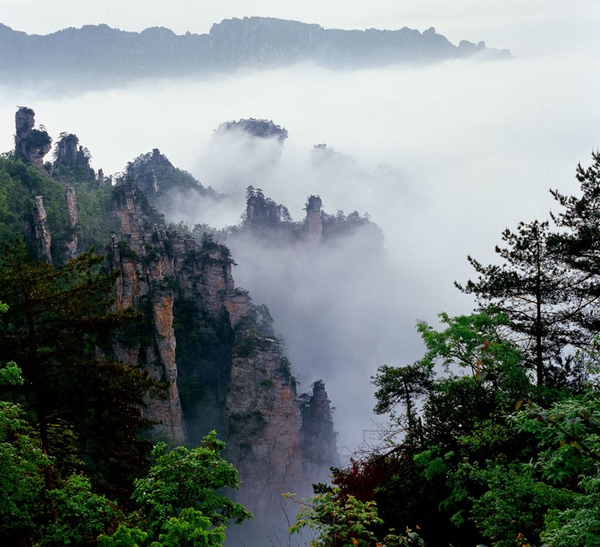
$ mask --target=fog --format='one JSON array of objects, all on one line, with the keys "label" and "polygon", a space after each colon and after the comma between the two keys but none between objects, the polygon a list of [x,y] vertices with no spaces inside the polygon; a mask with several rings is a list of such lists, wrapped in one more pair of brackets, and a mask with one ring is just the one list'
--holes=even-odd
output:
[{"label": "fog", "polygon": [[[586,165],[600,141],[599,81],[595,46],[586,32],[594,17],[577,18],[578,30],[557,34],[567,15],[551,12],[525,25],[517,9],[484,19],[469,17],[464,8],[436,23],[438,33],[445,34],[444,20],[454,32],[471,27],[471,31],[449,39],[482,39],[492,46],[512,49],[515,59],[501,62],[454,61],[424,66],[399,66],[376,70],[330,71],[311,65],[173,81],[149,80],[109,90],[47,94],[42,90],[21,90],[0,83],[0,150],[11,150],[16,105],[30,106],[55,140],[62,131],[74,132],[91,153],[93,165],[108,174],[123,170],[128,161],[157,147],[178,167],[193,173],[202,183],[232,196],[220,207],[186,203],[169,212],[170,219],[222,227],[239,223],[247,185],[259,186],[269,198],[288,207],[294,220],[302,220],[307,195],[320,194],[325,212],[368,213],[384,234],[383,251],[377,252],[359,236],[339,246],[309,253],[295,249],[276,251],[262,249],[253,242],[233,245],[236,284],[249,290],[254,302],[268,304],[303,391],[321,377],[332,401],[342,454],[348,454],[362,443],[363,431],[374,429],[372,376],[381,364],[411,364],[423,351],[414,327],[418,319],[435,322],[437,312],[467,313],[473,303],[453,287],[453,280],[464,281],[472,274],[465,257],[470,254],[482,261],[491,260],[502,230],[519,222],[546,218],[554,204],[547,189],[558,188],[564,193],[575,193],[578,187],[574,175],[578,161]],[[278,161],[271,163],[268,143],[220,142],[212,135],[221,122],[251,117],[270,119],[290,132]],[[325,163],[314,164],[312,146],[324,142],[338,153]],[[432,11],[428,2],[421,17]],[[328,23],[312,16],[311,22]]]}]

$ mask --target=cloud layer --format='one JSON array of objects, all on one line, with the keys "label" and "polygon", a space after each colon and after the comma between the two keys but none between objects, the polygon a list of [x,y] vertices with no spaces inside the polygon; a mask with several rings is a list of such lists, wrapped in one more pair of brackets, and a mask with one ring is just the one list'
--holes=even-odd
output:
[{"label": "cloud layer", "polygon": [[[55,140],[62,131],[74,132],[91,152],[93,164],[107,173],[119,171],[136,156],[158,147],[175,165],[192,173],[203,183],[233,196],[219,207],[185,203],[172,212],[172,219],[221,227],[239,222],[246,185],[262,188],[267,196],[287,206],[295,220],[301,220],[307,195],[320,194],[325,211],[366,212],[384,230],[384,251],[370,254],[359,240],[306,257],[290,251],[261,254],[251,245],[234,247],[236,282],[251,291],[254,301],[271,307],[276,330],[285,336],[289,355],[304,389],[322,377],[335,407],[341,444],[355,449],[365,429],[373,428],[371,378],[380,364],[408,364],[420,356],[421,346],[413,327],[417,318],[433,322],[439,310],[455,314],[470,311],[471,301],[453,288],[453,281],[468,279],[467,253],[484,261],[493,259],[493,247],[503,229],[534,218],[546,218],[553,203],[547,189],[558,188],[565,194],[578,191],[574,171],[578,161],[587,164],[591,151],[599,146],[600,113],[596,107],[600,86],[594,66],[596,49],[582,41],[586,34],[549,35],[561,26],[550,10],[544,19],[531,20],[528,30],[513,13],[496,6],[498,18],[492,30],[492,17],[481,28],[481,37],[468,33],[459,38],[484,39],[492,47],[510,47],[517,56],[512,62],[457,61],[424,67],[392,67],[384,70],[330,71],[308,65],[266,72],[230,74],[203,80],[146,81],[118,89],[49,97],[41,89],[29,92],[0,86],[0,150],[11,150],[16,105],[31,106]],[[268,150],[247,149],[243,143],[224,146],[213,139],[213,132],[222,122],[250,117],[270,119],[290,131],[278,164],[262,161]],[[446,13],[447,26],[463,29],[483,21],[480,14],[467,14],[466,4],[453,3],[460,8],[453,17]],[[485,30],[496,37],[512,26],[518,43],[536,54],[522,55],[511,43],[488,40]],[[327,161],[314,165],[312,147],[322,142],[339,152]],[[422,17],[432,12],[432,3],[424,3]]]}]

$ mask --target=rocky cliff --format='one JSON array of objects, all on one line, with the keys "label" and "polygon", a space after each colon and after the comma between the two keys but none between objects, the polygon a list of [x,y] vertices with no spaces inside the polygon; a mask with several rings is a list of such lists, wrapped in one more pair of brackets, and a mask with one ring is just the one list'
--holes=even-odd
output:
[{"label": "rocky cliff", "polygon": [[[227,456],[238,469],[243,483],[239,499],[262,518],[280,504],[282,491],[300,491],[307,494],[311,483],[326,479],[329,467],[337,463],[331,410],[323,385],[311,395],[299,396],[290,364],[284,355],[280,341],[274,336],[268,308],[253,303],[248,292],[235,286],[232,274],[233,259],[228,248],[207,236],[200,242],[185,238],[167,229],[163,217],[149,202],[143,188],[154,195],[154,188],[164,188],[167,180],[181,174],[156,150],[145,159],[165,168],[152,170],[154,183],[146,184],[148,177],[141,160],[129,177],[119,181],[110,192],[110,214],[115,220],[115,228],[104,251],[107,268],[120,273],[115,287],[114,300],[116,309],[135,308],[143,317],[140,323],[126,328],[112,340],[112,353],[123,362],[142,367],[165,386],[162,394],[148,394],[146,417],[155,422],[153,436],[177,444],[197,444],[208,431],[215,429],[228,446]],[[83,173],[91,185],[104,192],[87,162],[78,163],[78,140],[72,134],[64,134],[55,154],[55,163],[44,167],[44,176],[76,176]],[[75,186],[66,182],[62,193],[65,230],[63,237],[65,252],[55,262],[77,255],[78,250],[77,228],[86,231],[79,213]],[[37,196],[34,222],[30,234],[39,258],[51,261],[52,234],[44,206],[43,196]],[[32,131],[33,111],[26,109],[27,121],[21,108],[17,117],[17,135],[22,139]],[[43,154],[23,157],[26,162],[43,161]],[[314,433],[324,423],[332,423],[326,434]],[[135,178],[145,181],[140,187]]]},{"label": "rocky cliff", "polygon": [[326,397],[317,397],[302,410],[290,364],[284,356],[279,342],[261,316],[266,310],[253,304],[247,292],[235,287],[231,271],[233,262],[228,249],[208,238],[200,245],[167,232],[139,189],[132,183],[115,187],[113,209],[121,224],[120,234],[114,236],[109,255],[110,265],[122,273],[117,288],[117,303],[120,308],[133,306],[144,311],[148,327],[141,339],[116,341],[115,352],[124,360],[134,363],[142,362],[157,379],[168,382],[169,388],[165,400],[152,400],[148,410],[148,417],[159,422],[155,430],[176,442],[197,442],[209,429],[216,429],[228,444],[228,457],[238,468],[244,485],[240,493],[241,500],[260,515],[279,502],[281,494],[326,478],[329,467],[337,463],[333,428],[317,442],[305,442],[308,430],[314,430],[316,424],[331,423],[331,410]]},{"label": "rocky cliff", "polygon": [[15,155],[34,165],[37,169],[41,170],[43,166],[43,158],[50,151],[52,139],[44,128],[35,129],[35,114],[32,109],[25,107],[20,107],[15,116]]}]

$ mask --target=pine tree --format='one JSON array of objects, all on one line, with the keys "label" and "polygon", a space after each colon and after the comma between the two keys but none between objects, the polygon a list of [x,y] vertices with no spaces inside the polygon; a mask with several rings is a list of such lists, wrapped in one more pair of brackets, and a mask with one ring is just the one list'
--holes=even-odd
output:
[{"label": "pine tree", "polygon": [[95,488],[119,499],[128,499],[134,479],[146,470],[150,445],[139,437],[140,429],[147,425],[141,414],[144,397],[151,384],[138,370],[103,356],[101,348],[107,346],[111,333],[133,318],[133,314],[110,312],[110,296],[115,277],[104,273],[101,268],[102,258],[90,252],[56,268],[47,263],[30,260],[23,245],[7,250],[0,259],[0,300],[7,303],[12,312],[5,319],[0,336],[0,352],[4,359],[15,361],[22,369],[25,383],[12,394],[15,400],[22,401],[38,430],[44,454],[55,458],[55,466],[45,468],[46,488],[52,490],[56,481],[82,469],[89,475]]},{"label": "pine tree", "polygon": [[501,234],[506,247],[496,246],[495,251],[503,261],[499,264],[483,265],[469,255],[468,260],[479,276],[476,281],[470,280],[464,285],[454,283],[463,293],[474,294],[481,310],[494,309],[508,316],[509,337],[523,349],[529,368],[535,372],[538,385],[563,383],[570,370],[569,348],[578,347],[589,340],[589,332],[581,327],[580,318],[583,311],[594,299],[590,294],[589,276],[574,270],[555,252],[555,247],[549,243],[551,234],[548,223],[535,220],[528,224],[521,222],[515,232],[507,229]]},{"label": "pine tree", "polygon": [[555,252],[569,267],[578,272],[582,278],[586,279],[586,284],[583,288],[585,294],[579,295],[579,299],[585,297],[588,303],[585,312],[581,314],[579,320],[582,327],[594,333],[600,331],[600,319],[598,319],[598,300],[600,296],[600,152],[592,153],[593,163],[588,169],[578,165],[575,175],[581,186],[581,197],[563,195],[556,190],[550,192],[564,210],[559,214],[551,216],[561,231],[552,235],[549,242]]}]

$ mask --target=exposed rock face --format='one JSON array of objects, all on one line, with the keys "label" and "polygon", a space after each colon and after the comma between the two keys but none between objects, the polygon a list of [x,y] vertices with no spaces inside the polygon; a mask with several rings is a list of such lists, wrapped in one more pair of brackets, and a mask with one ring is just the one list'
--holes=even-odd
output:
[{"label": "exposed rock face", "polygon": [[79,215],[77,209],[76,194],[72,185],[67,185],[65,188],[65,194],[69,224],[70,228],[73,230],[71,238],[66,243],[66,251],[65,255],[67,260],[75,257],[77,253],[78,239],[75,229],[79,222]]},{"label": "exposed rock face", "polygon": [[[114,288],[115,306],[118,310],[133,308],[142,313],[142,323],[124,328],[112,341],[112,356],[126,363],[143,366],[150,375],[166,385],[163,398],[149,393],[144,415],[156,423],[155,434],[176,444],[196,444],[213,428],[228,444],[227,456],[239,471],[244,486],[238,496],[262,520],[279,507],[282,492],[291,491],[310,494],[310,483],[326,478],[321,471],[336,463],[335,438],[328,399],[322,383],[317,383],[309,402],[298,397],[290,365],[272,331],[272,319],[266,306],[253,304],[247,291],[235,287],[232,272],[233,261],[228,248],[205,236],[201,243],[167,232],[163,218],[151,205],[139,185],[129,179],[113,188],[111,208],[119,226],[106,249],[106,267],[120,273]],[[249,222],[270,228],[283,225],[284,208],[265,198],[260,191],[248,191],[255,197],[248,204]],[[38,243],[38,257],[51,262],[51,237],[42,196],[36,196],[33,217],[26,222],[31,237]],[[73,233],[59,259],[75,257],[78,251],[77,228],[80,222],[74,187],[66,184],[65,192],[68,226]],[[148,178],[147,159],[160,172],[161,167],[172,175],[174,167],[156,149],[150,157],[142,157],[130,167],[137,179],[147,182],[153,178],[155,182],[143,187],[149,192],[162,182],[156,176]],[[77,167],[78,140],[63,134],[54,166]],[[33,129],[33,110],[21,109],[17,121],[17,133],[22,142]],[[317,197],[312,210],[317,213],[321,202]]]},{"label": "exposed rock face", "polygon": [[113,197],[113,209],[121,224],[121,235],[113,237],[108,259],[112,267],[122,272],[116,286],[116,309],[136,308],[144,311],[144,334],[152,336],[150,341],[136,340],[115,340],[113,350],[116,356],[122,360],[136,365],[142,363],[154,378],[168,384],[165,399],[151,399],[146,412],[148,418],[157,422],[157,434],[164,434],[174,442],[182,444],[185,440],[185,429],[176,382],[177,374],[175,355],[176,344],[173,327],[173,313],[174,291],[166,282],[166,277],[173,274],[174,264],[166,249],[167,236],[162,225],[150,223],[152,214],[143,195],[133,185],[124,185],[115,189]]},{"label": "exposed rock face", "polygon": [[[162,422],[156,429],[176,442],[182,442],[187,433],[188,440],[195,444],[209,429],[216,429],[228,445],[228,457],[238,469],[244,485],[239,494],[240,500],[261,516],[279,504],[281,492],[298,489],[324,477],[316,475],[316,469],[337,463],[336,457],[327,463],[332,441],[335,452],[335,434],[325,443],[325,432],[318,440],[324,446],[319,448],[311,441],[310,450],[303,449],[303,439],[311,438],[303,422],[295,381],[277,340],[265,331],[263,318],[269,312],[253,305],[246,291],[235,288],[231,272],[232,261],[227,248],[208,239],[201,245],[180,238],[166,232],[156,214],[148,205],[142,192],[135,185],[125,184],[115,189],[114,210],[121,223],[121,235],[114,237],[110,254],[112,266],[123,272],[116,288],[118,308],[134,307],[145,311],[153,338],[150,343],[115,342],[115,354],[129,362],[143,362],[155,377],[169,382],[167,400],[151,402],[147,417]],[[315,417],[329,403],[325,394],[313,407]],[[331,411],[329,407],[324,414],[331,420]]]},{"label": "exposed rock face", "polygon": [[43,158],[49,151],[51,147],[51,138],[45,130],[34,129],[35,121],[35,112],[31,109],[26,107],[22,107],[15,113],[15,124],[16,128],[15,141],[15,155],[22,158],[31,163],[37,168],[41,170],[43,167]]},{"label": "exposed rock face", "polygon": [[35,122],[35,113],[32,109],[25,107],[20,107],[16,113],[15,118],[16,134],[17,138],[21,138],[28,134],[34,128]]},{"label": "exposed rock face", "polygon": [[280,505],[281,493],[295,489],[306,479],[300,433],[302,421],[297,398],[295,382],[289,369],[289,363],[285,360],[275,339],[257,337],[252,333],[239,331],[237,336],[226,403],[227,430],[229,442],[229,456],[237,463],[244,485],[240,492],[240,501],[250,506],[261,515]]},{"label": "exposed rock face", "polygon": [[323,229],[323,223],[321,213],[322,201],[319,196],[310,195],[306,205],[306,237],[309,242],[316,242],[320,241]]},{"label": "exposed rock face", "polygon": [[319,380],[312,385],[313,390],[311,396],[305,399],[302,408],[302,446],[308,461],[314,468],[313,474],[317,475],[326,471],[332,466],[339,466],[339,457],[336,445],[336,435],[334,427],[331,405],[323,381]]},{"label": "exposed rock face", "polygon": [[42,196],[36,196],[35,198],[34,225],[36,240],[38,244],[38,256],[52,265],[51,242],[51,234],[48,226],[46,210],[45,209]]},{"label": "exposed rock face", "polygon": [[272,199],[265,196],[261,189],[256,189],[252,186],[248,186],[246,194],[245,228],[249,229],[252,234],[263,239],[267,239],[274,242],[289,240],[292,235],[290,230],[292,226],[290,222],[291,218],[286,207],[273,201]]},{"label": "exposed rock face", "polygon": [[265,199],[265,198],[261,191],[256,194],[251,196],[247,199],[246,216],[249,223],[254,226],[264,226],[273,228],[281,223],[281,206],[269,199]]},{"label": "exposed rock face", "polygon": [[281,145],[288,137],[288,133],[286,129],[276,124],[271,120],[250,118],[236,121],[225,122],[219,126],[216,133],[240,130],[252,136],[265,139],[276,139]]},{"label": "exposed rock face", "polygon": [[173,166],[166,156],[160,153],[160,149],[154,148],[151,153],[144,154],[139,156],[127,164],[126,176],[132,179],[142,191],[152,206],[160,210],[168,209],[172,199],[176,197],[177,201],[192,201],[206,195],[215,196],[216,192],[210,188],[204,188],[192,175]]},{"label": "exposed rock face", "polygon": [[84,173],[94,176],[93,171],[90,166],[90,155],[87,149],[79,145],[79,139],[75,134],[69,133],[62,133],[56,144],[55,155],[55,165],[62,165],[67,167],[80,169]]},{"label": "exposed rock face", "polygon": [[78,137],[73,134],[66,134],[61,136],[56,146],[56,163],[67,165],[75,165],[77,161],[78,143]]}]

